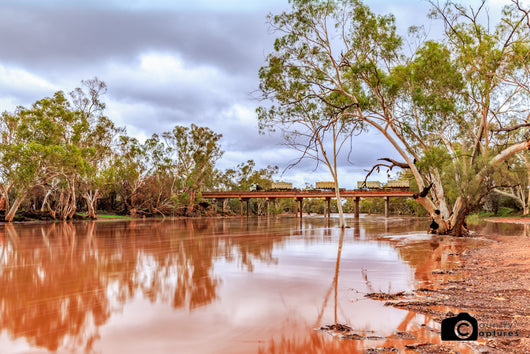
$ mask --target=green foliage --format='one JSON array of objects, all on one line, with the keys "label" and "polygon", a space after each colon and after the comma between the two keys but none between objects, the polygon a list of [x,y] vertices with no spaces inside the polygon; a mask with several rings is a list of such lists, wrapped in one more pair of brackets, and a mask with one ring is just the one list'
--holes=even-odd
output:
[{"label": "green foliage", "polygon": [[[260,69],[260,87],[264,98],[272,101],[272,108],[257,110],[261,129],[284,126],[292,132],[294,124],[300,121],[326,123],[327,111],[338,113],[350,127],[347,134],[373,127],[388,140],[406,162],[419,189],[433,185],[428,199],[422,199],[422,203],[432,216],[438,208],[446,218],[450,217],[450,206],[454,205],[452,225],[461,225],[466,214],[483,203],[488,193],[506,180],[506,168],[499,163],[510,156],[527,148],[528,133],[518,138],[511,130],[494,130],[528,122],[530,85],[528,78],[530,55],[530,28],[528,24],[528,11],[518,9],[515,3],[506,6],[497,25],[489,24],[486,5],[476,9],[451,1],[443,3],[432,2],[431,18],[442,19],[445,31],[442,40],[427,40],[418,27],[412,29],[411,55],[404,50],[403,41],[395,32],[394,16],[375,15],[363,2],[352,0],[322,1],[292,1],[292,10],[269,18],[272,27],[279,35],[266,66]],[[314,138],[297,145],[305,154],[314,142]]]},{"label": "green foliage", "polygon": [[117,127],[104,113],[105,105],[101,98],[106,91],[106,85],[96,78],[82,82],[84,87],[76,89],[70,93],[70,99],[61,91],[37,101],[29,108],[20,107],[13,113],[4,112],[0,119],[0,191],[6,202],[7,210],[13,205],[13,214],[27,194],[36,190],[43,194],[39,198],[42,208],[63,219],[71,218],[77,208],[80,197],[86,200],[89,216],[95,217],[96,202],[101,198],[112,198],[111,207],[119,200],[121,212],[139,214],[175,214],[182,205],[191,213],[201,190],[214,186],[215,162],[222,154],[219,145],[220,136],[207,128],[194,125],[189,127],[176,126],[172,132],[163,133],[161,138],[155,134],[143,143],[124,134],[125,130]]},{"label": "green foliage", "polygon": [[170,164],[175,166],[175,171],[178,177],[176,181],[177,189],[180,189],[186,198],[180,197],[181,202],[187,201],[187,207],[189,212],[191,212],[198,192],[207,186],[212,187],[212,181],[209,177],[214,175],[214,163],[222,156],[222,152],[219,146],[219,141],[222,136],[213,132],[212,130],[206,127],[199,127],[193,124],[189,128],[176,125],[172,132],[167,132],[162,134],[169,153]]},{"label": "green foliage", "polygon": [[[326,206],[325,205],[325,200],[321,198],[308,198],[303,200],[303,208],[305,213],[309,213],[324,214]],[[337,212],[336,208],[336,204],[335,201],[331,201],[330,205],[332,210],[331,212]]]},{"label": "green foliage", "polygon": [[220,135],[205,127],[199,127],[192,124],[190,128],[182,126],[175,126],[171,132],[165,132],[160,135],[154,134],[142,144],[137,139],[125,136],[119,138],[118,149],[111,169],[117,192],[121,194],[125,209],[148,214],[159,214],[192,213],[201,189],[213,187],[216,173],[214,164],[222,155],[219,145]]},{"label": "green foliage", "polygon": [[[415,201],[411,199],[397,198],[391,198],[389,204],[389,213],[396,215],[405,215],[426,216],[425,209]],[[370,197],[372,198],[361,198],[359,205],[361,213],[372,214],[384,214],[385,210],[385,202],[383,198]],[[344,210],[349,213],[354,213],[354,204],[353,200],[349,198],[344,205]]]},{"label": "green foliage", "polygon": [[453,118],[458,114],[459,105],[464,99],[465,84],[461,73],[453,60],[449,49],[443,44],[431,41],[427,41],[416,53],[414,59],[406,66],[396,66],[392,73],[396,82],[395,86],[401,88],[415,106],[419,108],[425,116],[419,127],[423,131],[431,131],[436,129],[442,124],[444,119]]},{"label": "green foliage", "polygon": [[423,149],[423,154],[420,161],[415,164],[421,169],[425,170],[430,169],[438,169],[442,170],[446,168],[450,165],[452,161],[450,156],[446,149],[441,146],[435,146]]},{"label": "green foliage", "polygon": [[245,163],[241,163],[232,169],[228,169],[223,173],[218,175],[217,183],[217,187],[222,190],[239,190],[248,191],[252,183],[253,184],[257,184],[266,190],[271,188],[271,184],[273,181],[273,177],[278,171],[278,166],[268,166],[265,168],[257,169],[254,160],[249,160]]},{"label": "green foliage", "polygon": [[98,214],[95,216],[99,218],[114,219],[126,219],[124,220],[133,219],[129,216],[118,215],[102,214]]}]

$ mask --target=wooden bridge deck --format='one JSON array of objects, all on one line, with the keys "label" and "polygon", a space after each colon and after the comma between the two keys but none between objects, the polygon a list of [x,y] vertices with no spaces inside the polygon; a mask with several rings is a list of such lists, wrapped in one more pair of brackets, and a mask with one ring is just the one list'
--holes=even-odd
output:
[{"label": "wooden bridge deck", "polygon": [[[335,192],[331,190],[327,191],[323,190],[289,190],[287,191],[234,191],[212,192],[202,192],[201,197],[208,199],[214,199],[219,200],[231,198],[245,199],[254,198],[308,198],[335,198]],[[349,190],[341,191],[341,197],[413,197],[414,192],[407,190]]]}]

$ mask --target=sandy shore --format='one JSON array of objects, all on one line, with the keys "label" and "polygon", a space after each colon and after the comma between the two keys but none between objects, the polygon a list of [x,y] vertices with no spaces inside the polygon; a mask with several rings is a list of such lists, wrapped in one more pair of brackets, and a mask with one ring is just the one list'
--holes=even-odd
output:
[{"label": "sandy shore", "polygon": [[[474,342],[468,342],[471,349],[480,353],[530,353],[530,237],[488,237],[492,242],[487,246],[465,251],[459,255],[460,263],[456,268],[449,270],[454,280],[446,281],[436,286],[416,290],[414,298],[406,300],[395,300],[387,304],[425,314],[434,318],[437,322],[461,312],[467,312],[477,319],[484,332],[491,331],[491,337]],[[422,345],[414,351],[421,353],[455,353],[450,341],[439,345]],[[501,331],[502,337],[495,336]],[[507,335],[511,330],[512,336]]]}]

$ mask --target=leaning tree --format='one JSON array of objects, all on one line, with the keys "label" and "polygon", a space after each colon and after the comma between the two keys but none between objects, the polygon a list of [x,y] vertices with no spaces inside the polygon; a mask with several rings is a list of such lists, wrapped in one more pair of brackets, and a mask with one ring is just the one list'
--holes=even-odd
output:
[{"label": "leaning tree", "polygon": [[[501,173],[507,158],[530,147],[530,138],[510,144],[498,136],[508,134],[513,127],[526,128],[524,122],[530,110],[527,104],[528,92],[525,79],[530,44],[528,14],[517,1],[505,7],[498,25],[490,29],[485,1],[475,10],[450,1],[442,5],[433,2],[430,17],[442,20],[445,31],[441,41],[426,40],[418,28],[412,29],[417,46],[404,46],[404,40],[397,34],[393,15],[376,15],[359,0],[324,1],[308,0],[291,0],[292,10],[270,17],[272,28],[279,34],[267,64],[262,70],[267,72],[266,82],[277,82],[276,86],[268,84],[268,88],[276,94],[269,96],[286,111],[302,102],[317,101],[338,111],[341,115],[380,132],[402,158],[403,162],[387,159],[389,167],[402,167],[410,170],[419,188],[415,198],[427,211],[433,220],[433,233],[460,235],[466,234],[465,219],[469,212],[481,205],[490,191],[496,188],[494,175]],[[405,53],[405,48],[413,48],[410,55]]]},{"label": "leaning tree", "polygon": [[[327,167],[333,179],[340,228],[346,228],[346,224],[343,212],[340,191],[338,168],[338,160],[345,147],[349,147],[351,154],[352,144],[352,137],[362,129],[362,124],[352,116],[345,114],[339,102],[334,102],[333,106],[327,105],[320,101],[314,87],[306,83],[302,88],[296,80],[296,73],[291,81],[277,80],[273,66],[263,68],[260,72],[261,83],[260,88],[265,99],[275,99],[283,104],[257,108],[260,130],[275,130],[280,126],[287,145],[300,153],[300,156],[291,163],[288,168],[298,165],[304,159],[316,160],[317,165],[321,163]],[[294,96],[284,97],[277,92],[291,92]],[[333,102],[333,97],[328,97],[328,103]],[[335,99],[341,99],[335,95]]]}]

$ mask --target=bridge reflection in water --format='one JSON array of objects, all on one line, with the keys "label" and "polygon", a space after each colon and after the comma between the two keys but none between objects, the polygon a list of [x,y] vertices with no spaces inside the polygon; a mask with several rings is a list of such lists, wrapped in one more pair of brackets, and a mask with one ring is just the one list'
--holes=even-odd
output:
[{"label": "bridge reflection in water", "polygon": [[[329,217],[330,215],[330,203],[331,199],[336,197],[335,192],[331,190],[297,190],[296,189],[283,191],[234,191],[212,192],[202,192],[201,196],[206,199],[212,199],[217,213],[217,202],[220,201],[222,212],[224,208],[224,202],[228,199],[239,199],[241,203],[241,216],[243,216],[243,202],[247,203],[246,213],[249,217],[249,205],[250,199],[266,199],[267,203],[267,213],[270,209],[270,202],[280,198],[292,198],[298,203],[296,215],[302,217],[303,203],[303,198],[323,198],[326,202],[326,209],[324,214]],[[345,198],[352,197],[354,201],[354,214],[357,218],[360,213],[359,204],[360,198],[381,197],[385,199],[385,216],[388,216],[390,197],[412,198],[415,193],[409,190],[389,190],[346,190],[340,192],[341,198]]]}]

